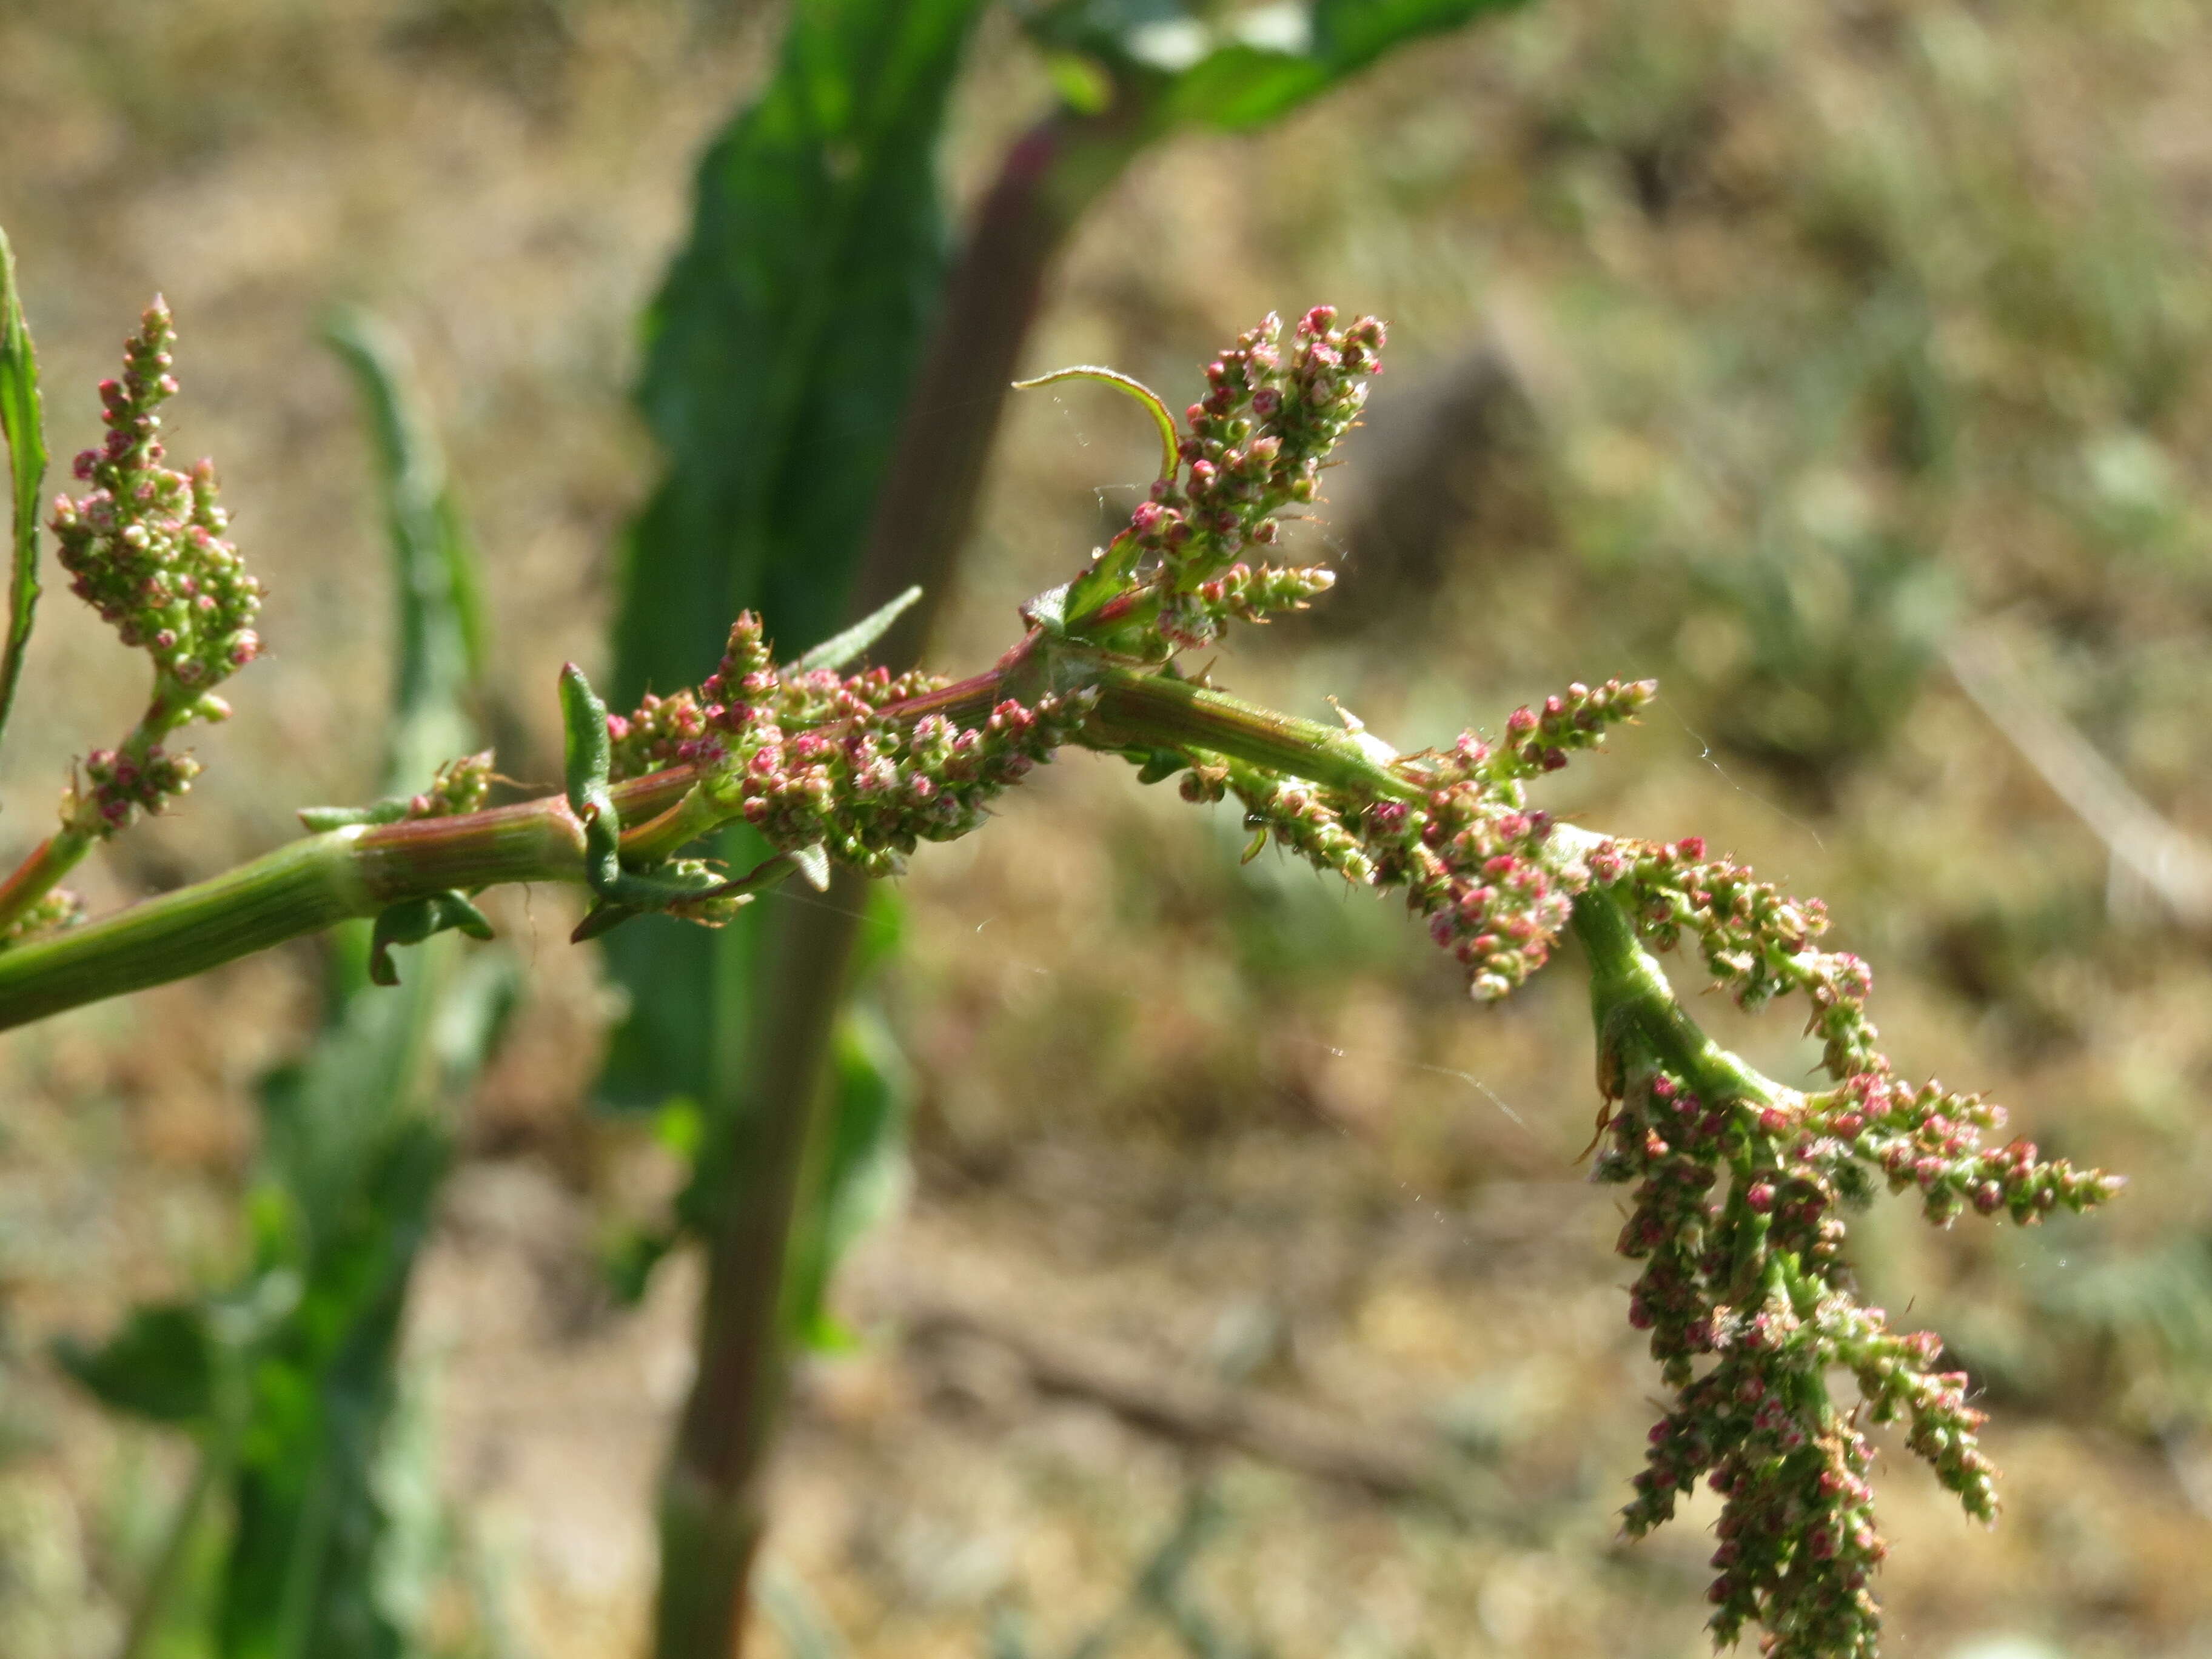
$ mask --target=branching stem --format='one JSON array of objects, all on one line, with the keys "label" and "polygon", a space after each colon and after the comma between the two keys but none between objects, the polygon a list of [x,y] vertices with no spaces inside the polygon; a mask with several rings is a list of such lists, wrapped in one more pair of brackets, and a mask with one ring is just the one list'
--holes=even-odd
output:
[{"label": "branching stem", "polygon": [[[349,918],[372,916],[390,904],[520,882],[585,883],[585,830],[561,795],[470,814],[341,829],[297,841],[222,875],[132,906],[107,918],[0,952],[0,1029],[7,1029],[89,1002],[189,976]],[[1373,758],[1350,734],[1182,682],[1096,660],[1079,649],[1054,649],[1034,635],[993,671],[887,708],[883,714],[906,724],[934,714],[971,725],[1018,685],[1042,676],[1099,693],[1096,718],[1079,740],[1103,750],[1147,746],[1225,754],[1328,786],[1411,801],[1423,793],[1419,781]],[[653,863],[730,821],[736,807],[702,785],[698,769],[681,766],[614,787],[626,861]],[[85,848],[66,830],[43,845],[0,891],[0,915],[17,914],[81,857]]]}]

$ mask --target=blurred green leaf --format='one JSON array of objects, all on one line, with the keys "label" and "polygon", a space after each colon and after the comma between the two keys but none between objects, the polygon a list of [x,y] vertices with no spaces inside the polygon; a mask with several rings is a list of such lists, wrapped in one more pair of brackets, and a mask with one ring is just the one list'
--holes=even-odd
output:
[{"label": "blurred green leaf", "polygon": [[0,728],[4,728],[15,692],[40,591],[37,577],[38,498],[46,462],[35,354],[17,291],[14,256],[4,231],[0,231],[0,434],[4,436],[9,453],[12,526],[11,558],[5,646],[0,652]]},{"label": "blurred green leaf", "polygon": [[838,1265],[854,1243],[896,1210],[906,1192],[905,1128],[913,1086],[906,1061],[878,1008],[865,1001],[848,1006],[838,1024],[833,1056],[833,1106],[823,1117],[805,1200],[797,1209],[787,1257],[784,1308],[787,1328],[796,1340],[819,1349],[850,1346],[850,1337],[827,1311],[826,1297]]},{"label": "blurred green leaf", "polygon": [[194,1304],[168,1303],[143,1306],[133,1311],[119,1331],[95,1348],[65,1340],[56,1346],[57,1361],[76,1380],[110,1408],[170,1425],[199,1427],[213,1416],[216,1369],[216,1344],[205,1308]]},{"label": "blurred green leaf", "polygon": [[1048,48],[1091,56],[1129,76],[1160,87],[1161,112],[1168,119],[1237,131],[1260,126],[1346,80],[1406,41],[1455,29],[1482,14],[1510,9],[1522,0],[1314,0],[1227,9],[1175,0],[1062,0],[1032,15],[1030,32]]},{"label": "blurred green leaf", "polygon": [[793,661],[793,667],[801,674],[828,669],[842,669],[862,656],[923,593],[920,586],[910,586],[863,619],[804,653]]},{"label": "blurred green leaf", "polygon": [[487,649],[480,575],[434,426],[426,415],[406,343],[387,325],[363,311],[348,308],[334,315],[325,327],[325,341],[352,373],[370,437],[394,570],[398,625],[393,725],[388,744],[387,787],[410,793],[440,763],[471,748],[471,731],[464,708],[470,686],[483,678]]},{"label": "blurred green leaf", "polygon": [[382,1433],[396,1401],[398,1345],[408,1281],[451,1156],[451,1138],[441,1122],[419,1114],[398,1127],[373,1148],[334,1211],[317,1216],[301,1302],[258,1352],[234,1492],[236,1531],[227,1569],[218,1632],[220,1652],[240,1659],[394,1659],[403,1650],[400,1630],[377,1601],[376,1569],[385,1518],[374,1486]]},{"label": "blurred green leaf", "polygon": [[647,317],[648,349],[639,400],[669,459],[668,475],[633,530],[616,637],[617,699],[695,684],[714,669],[734,613],[754,607],[786,647],[824,638],[841,623],[851,568],[948,262],[948,235],[934,170],[947,92],[980,0],[803,0],[793,10],[775,77],[710,147],[699,170],[693,232]]},{"label": "blurred green leaf", "polygon": [[[667,456],[667,476],[631,531],[615,635],[614,700],[620,705],[697,683],[714,668],[734,614],[753,608],[787,653],[836,632],[911,380],[934,316],[948,261],[949,234],[934,170],[946,99],[979,0],[800,0],[793,11],[775,76],[708,149],[698,174],[694,226],[647,319],[648,349],[639,400]],[[760,925],[757,905],[716,934],[664,918],[643,917],[608,937],[608,959],[632,1006],[611,1042],[602,1091],[613,1103],[651,1107],[675,1094],[719,1103],[732,1097],[746,1028],[745,976]],[[750,868],[770,850],[741,830],[718,848],[733,868]]]}]

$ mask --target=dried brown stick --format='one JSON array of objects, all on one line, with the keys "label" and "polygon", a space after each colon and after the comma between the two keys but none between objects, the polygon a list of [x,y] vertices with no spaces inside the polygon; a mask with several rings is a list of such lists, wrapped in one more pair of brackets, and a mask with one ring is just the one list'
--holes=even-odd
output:
[{"label": "dried brown stick", "polygon": [[1035,1323],[939,1291],[900,1292],[896,1309],[910,1340],[923,1344],[949,1336],[980,1339],[1011,1354],[1039,1392],[1097,1403],[1133,1426],[1186,1445],[1225,1446],[1295,1473],[1355,1487],[1386,1499],[1425,1498],[1456,1512],[1465,1507],[1464,1494],[1455,1492],[1454,1458],[1441,1437],[1430,1430],[1390,1431],[1365,1427],[1305,1406],[1168,1370],[1152,1358]]}]

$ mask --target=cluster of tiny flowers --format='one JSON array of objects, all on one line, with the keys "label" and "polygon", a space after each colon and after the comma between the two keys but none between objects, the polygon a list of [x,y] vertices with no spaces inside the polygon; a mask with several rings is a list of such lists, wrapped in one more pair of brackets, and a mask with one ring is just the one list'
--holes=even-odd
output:
[{"label": "cluster of tiny flowers", "polygon": [[96,486],[81,500],[58,497],[52,524],[73,592],[94,606],[128,646],[147,650],[162,678],[179,687],[204,691],[254,659],[261,647],[253,627],[264,592],[222,534],[227,525],[211,464],[202,460],[189,475],[162,467],[157,408],[178,390],[170,371],[174,336],[167,308],[158,300],[144,314],[142,328],[126,344],[125,374],[100,386],[107,436],[102,447],[76,457],[75,476]]},{"label": "cluster of tiny flowers", "polygon": [[413,820],[465,815],[481,810],[489,798],[495,757],[489,750],[447,762],[438,769],[428,788],[408,799],[405,817]]},{"label": "cluster of tiny flowers", "polygon": [[629,715],[610,714],[608,722],[611,747],[611,777],[617,781],[642,775],[698,759],[703,754],[720,755],[720,744],[709,732],[706,717],[695,693],[686,689],[665,698],[647,693],[640,707]]},{"label": "cluster of tiny flowers", "polygon": [[1371,884],[1376,878],[1376,865],[1358,835],[1314,785],[1238,762],[1221,769],[1200,768],[1187,775],[1182,791],[1194,803],[1218,799],[1224,787],[1233,789],[1246,809],[1245,827],[1258,835],[1271,835],[1278,843],[1322,870],[1332,871],[1356,884]]},{"label": "cluster of tiny flowers", "polygon": [[1806,1157],[1832,1164],[1848,1158],[1881,1171],[1892,1192],[1917,1190],[1929,1220],[1945,1225],[1968,1209],[1987,1217],[2002,1212],[2024,1225],[2058,1208],[2078,1212],[2116,1194],[2121,1178],[2041,1158],[2035,1142],[2018,1138],[1994,1148],[1984,1145],[1984,1135],[2002,1133],[2007,1119],[2003,1108],[1974,1095],[1956,1095],[1935,1079],[1916,1086],[1891,1076],[1885,1061],[1847,1078],[1836,1089],[1808,1097],[1799,1131]]},{"label": "cluster of tiny flowers", "polygon": [[169,799],[185,794],[201,768],[190,756],[172,754],[153,743],[135,757],[130,750],[94,750],[82,762],[84,781],[73,787],[66,799],[64,816],[78,829],[104,840],[128,826],[139,813],[159,813]]},{"label": "cluster of tiny flowers", "polygon": [[831,857],[872,877],[896,873],[920,842],[954,840],[980,826],[990,799],[1019,781],[1072,736],[1087,713],[1089,699],[1046,696],[1032,707],[1004,699],[975,726],[958,726],[943,714],[929,714],[907,726],[890,720],[787,731],[762,712],[732,751],[728,775],[739,789],[743,814],[773,845],[787,849],[823,845]]},{"label": "cluster of tiny flowers", "polygon": [[702,783],[781,850],[822,845],[830,856],[872,877],[894,873],[921,842],[952,840],[981,826],[988,802],[1070,739],[1089,713],[1090,696],[1042,696],[1032,706],[1002,699],[975,726],[960,726],[942,713],[902,720],[897,706],[941,687],[942,681],[917,674],[895,678],[878,667],[853,675],[775,668],[757,618],[747,613],[733,626],[721,665],[697,691],[657,701],[630,717],[609,717],[618,777],[686,760],[708,769]]},{"label": "cluster of tiny flowers", "polygon": [[1315,500],[1322,462],[1364,405],[1366,377],[1378,372],[1384,325],[1370,317],[1335,330],[1333,307],[1311,309],[1295,326],[1286,343],[1282,322],[1273,313],[1207,367],[1208,393],[1188,409],[1176,471],[1154,483],[1150,499],[1137,507],[1123,536],[1139,556],[1154,559],[1162,603],[1160,634],[1171,645],[1199,646],[1218,635],[1224,621],[1299,605],[1327,586],[1328,572],[1243,566],[1237,557],[1249,546],[1270,545],[1279,533],[1275,514],[1289,506]]},{"label": "cluster of tiny flowers", "polygon": [[1672,844],[1617,844],[1594,858],[1592,872],[1608,884],[1626,878],[1638,896],[1638,921],[1644,933],[1662,950],[1674,948],[1686,933],[1698,940],[1708,974],[1747,1010],[1754,1011],[1778,994],[1802,990],[1814,1006],[1813,1029],[1823,1035],[1829,1068],[1839,1079],[1863,1069],[1878,1057],[1877,1031],[1864,1018],[1863,1005],[1873,981],[1865,963],[1849,952],[1823,952],[1812,944],[1828,927],[1825,907],[1819,899],[1797,900],[1771,884],[1758,881],[1750,868],[1723,860],[1708,860],[1702,838],[1690,837]]},{"label": "cluster of tiny flowers", "polygon": [[[1617,682],[1568,690],[1512,714],[1497,744],[1468,732],[1448,750],[1401,758],[1392,768],[1422,796],[1401,799],[1296,780],[1241,760],[1196,755],[1181,786],[1194,802],[1237,796],[1252,828],[1318,866],[1371,888],[1401,887],[1484,1000],[1504,996],[1542,964],[1585,885],[1612,890],[1660,948],[1694,939],[1713,977],[1750,1008],[1791,989],[1806,994],[1837,1085],[1824,1094],[1776,1090],[1702,1098],[1680,1079],[1648,1066],[1633,1078],[1601,1143],[1596,1177],[1637,1186],[1620,1249],[1643,1265],[1629,1307],[1677,1398],[1657,1427],[1626,1518],[1632,1536],[1661,1524],[1701,1478],[1724,1498],[1711,1594],[1715,1633],[1724,1645],[1755,1623],[1778,1659],[1866,1659],[1874,1653],[1881,1613],[1870,1583],[1886,1547],[1873,1522],[1864,1424],[1909,1419],[1907,1442],[1974,1516],[1995,1514],[1994,1470],[1978,1447],[1964,1374],[1938,1370],[1940,1340],[1890,1329],[1881,1310],[1860,1304],[1846,1280],[1844,1212],[1881,1186],[1917,1187],[1938,1222],[1969,1208],[2030,1220],[2057,1206],[2080,1210],[2109,1195],[2117,1182],[2039,1158],[2028,1142],[1984,1148],[2003,1114],[1979,1099],[1896,1082],[1863,1011],[1872,979],[1856,956],[1818,949],[1826,915],[1687,840],[1664,845],[1609,840],[1559,856],[1550,817],[1528,805],[1523,787],[1647,705],[1654,685]],[[1856,1379],[1857,1407],[1838,1411],[1826,1382],[1838,1369]]]},{"label": "cluster of tiny flowers", "polygon": [[[1466,969],[1472,995],[1486,1002],[1503,998],[1544,964],[1571,910],[1573,890],[1543,856],[1553,824],[1548,813],[1528,807],[1520,783],[1527,768],[1511,738],[1496,748],[1468,732],[1451,749],[1401,761],[1400,769],[1427,792],[1422,800],[1374,799],[1280,775],[1241,762],[1201,762],[1184,774],[1182,793],[1194,803],[1218,800],[1232,790],[1246,809],[1245,824],[1313,864],[1363,886],[1405,889],[1408,907],[1424,918],[1433,939]],[[1556,729],[1549,746],[1587,748],[1599,744],[1607,726],[1631,719],[1654,694],[1651,684],[1610,682],[1594,691],[1579,684],[1545,704]],[[1530,712],[1523,709],[1509,722],[1510,732]]]},{"label": "cluster of tiny flowers", "polygon": [[72,890],[55,888],[28,906],[0,935],[0,949],[74,926],[83,920],[85,907],[82,896]]},{"label": "cluster of tiny flowers", "polygon": [[1170,593],[1163,598],[1158,628],[1162,638],[1176,644],[1200,643],[1218,635],[1228,619],[1263,622],[1269,611],[1305,610],[1312,598],[1333,586],[1336,573],[1326,567],[1279,567],[1263,563],[1255,568],[1239,561],[1218,577],[1200,583],[1190,593]]},{"label": "cluster of tiny flowers", "polygon": [[1571,750],[1596,747],[1608,726],[1633,717],[1657,695],[1656,681],[1613,682],[1593,689],[1580,683],[1571,684],[1564,693],[1547,696],[1540,710],[1520,707],[1507,719],[1504,738],[1490,757],[1488,766],[1492,776],[1527,777],[1565,767]]},{"label": "cluster of tiny flowers", "polygon": [[1751,1621],[1767,1629],[1766,1650],[1782,1659],[1871,1656],[1880,1626],[1870,1577],[1886,1552],[1870,1508],[1870,1448],[1826,1393],[1830,1370],[1849,1370],[1874,1423],[1910,1414],[1910,1444],[1978,1518],[1995,1515],[1994,1471],[1974,1440],[1983,1416],[1966,1405],[1964,1375],[1935,1370],[1942,1344],[1932,1334],[1892,1332],[1881,1310],[1860,1306],[1842,1280],[1840,1204],[1863,1198],[1868,1182],[1846,1176],[1802,1133],[1803,1115],[1790,1109],[1703,1101],[1678,1079],[1657,1071],[1632,1079],[1595,1170],[1598,1179],[1639,1184],[1618,1248],[1644,1267],[1631,1294],[1630,1322],[1650,1333],[1651,1350],[1678,1399],[1651,1431],[1648,1460],[1624,1519],[1629,1535],[1639,1537],[1673,1516],[1677,1498],[1703,1478],[1724,1498],[1711,1591],[1716,1639],[1725,1646]]},{"label": "cluster of tiny flowers", "polygon": [[1857,957],[1814,945],[1827,921],[1817,901],[1797,902],[1691,839],[1668,845],[1603,842],[1583,860],[1589,879],[1623,896],[1645,938],[1663,950],[1694,938],[1712,977],[1749,1007],[1794,989],[1806,994],[1836,1087],[1808,1095],[1784,1091],[1761,1100],[1701,1100],[1680,1079],[1656,1073],[1632,1082],[1596,1164],[1597,1179],[1639,1183],[1620,1249],[1645,1266],[1631,1294],[1630,1322],[1645,1330],[1678,1402],[1653,1431],[1651,1456],[1626,1519],[1637,1536],[1672,1516],[1675,1497],[1704,1474],[1726,1498],[1713,1593],[1716,1634],[1725,1644],[1752,1620],[1766,1626],[1770,1651],[1794,1659],[1872,1654],[1880,1613],[1867,1581],[1884,1550],[1867,1504],[1865,1443],[1830,1402],[1822,1377],[1833,1367],[1850,1371],[1870,1422],[1910,1417],[1907,1443],[1977,1518],[1995,1516],[1994,1470],[1974,1439],[1982,1416],[1966,1404],[1964,1374],[1935,1370],[1942,1344],[1933,1334],[1893,1333],[1881,1310],[1859,1305],[1844,1279],[1844,1207],[1866,1203],[1879,1184],[1919,1190],[1928,1218],[1944,1224],[1967,1209],[2029,1223],[2056,1208],[2081,1211],[2116,1192],[2118,1179],[2040,1158],[2033,1142],[1983,1145],[2005,1122],[2003,1109],[1978,1097],[1896,1079],[1863,1009],[1872,978]]},{"label": "cluster of tiny flowers", "polygon": [[2024,1224],[2057,1206],[2077,1211],[2117,1191],[2117,1179],[2039,1158],[2034,1144],[2021,1139],[1989,1149],[1983,1136],[2002,1131],[2004,1109],[1976,1096],[1958,1096],[1936,1082],[1913,1085],[1896,1078],[1865,1007],[1873,978],[1864,961],[1847,951],[1823,951],[1813,943],[1828,927],[1825,908],[1818,899],[1797,900],[1727,860],[1710,860],[1702,840],[1692,837],[1669,845],[1619,842],[1601,844],[1584,860],[1591,880],[1626,893],[1644,936],[1665,951],[1688,936],[1697,939],[1709,975],[1749,1009],[1790,991],[1802,992],[1811,1006],[1808,1030],[1822,1036],[1824,1065],[1837,1087],[1804,1098],[1800,1108],[1767,1107],[1771,1133],[1789,1127],[1801,1138],[1801,1159],[1834,1170],[1853,1166],[1881,1170],[1893,1190],[1917,1188],[1929,1218],[1945,1224],[1969,1207],[1984,1215],[2003,1211]]},{"label": "cluster of tiny flowers", "polygon": [[943,678],[918,672],[896,677],[879,666],[848,677],[828,669],[806,672],[776,667],[757,617],[745,611],[733,623],[719,666],[696,691],[686,689],[664,698],[648,694],[633,714],[608,717],[612,753],[611,777],[617,781],[682,764],[711,764],[720,761],[764,718],[786,729],[877,719],[880,708],[941,687]]}]

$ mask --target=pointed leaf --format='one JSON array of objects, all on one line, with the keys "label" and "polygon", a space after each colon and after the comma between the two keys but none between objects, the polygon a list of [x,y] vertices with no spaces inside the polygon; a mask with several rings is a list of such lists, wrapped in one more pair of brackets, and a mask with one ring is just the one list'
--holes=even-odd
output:
[{"label": "pointed leaf", "polygon": [[56,1359],[72,1376],[109,1407],[163,1424],[190,1427],[204,1424],[212,1413],[216,1367],[216,1342],[203,1308],[182,1303],[167,1303],[137,1308],[118,1333],[94,1349],[66,1340],[56,1345]]},{"label": "pointed leaf", "polygon": [[37,576],[39,496],[46,462],[35,354],[17,291],[14,256],[3,230],[0,232],[0,431],[9,449],[11,526],[10,571],[4,647],[0,647],[0,728],[4,728],[16,689],[40,591]]},{"label": "pointed leaf", "polygon": [[804,653],[791,665],[794,672],[804,673],[827,669],[842,669],[864,654],[907,610],[921,599],[923,589],[914,585],[865,618]]}]

